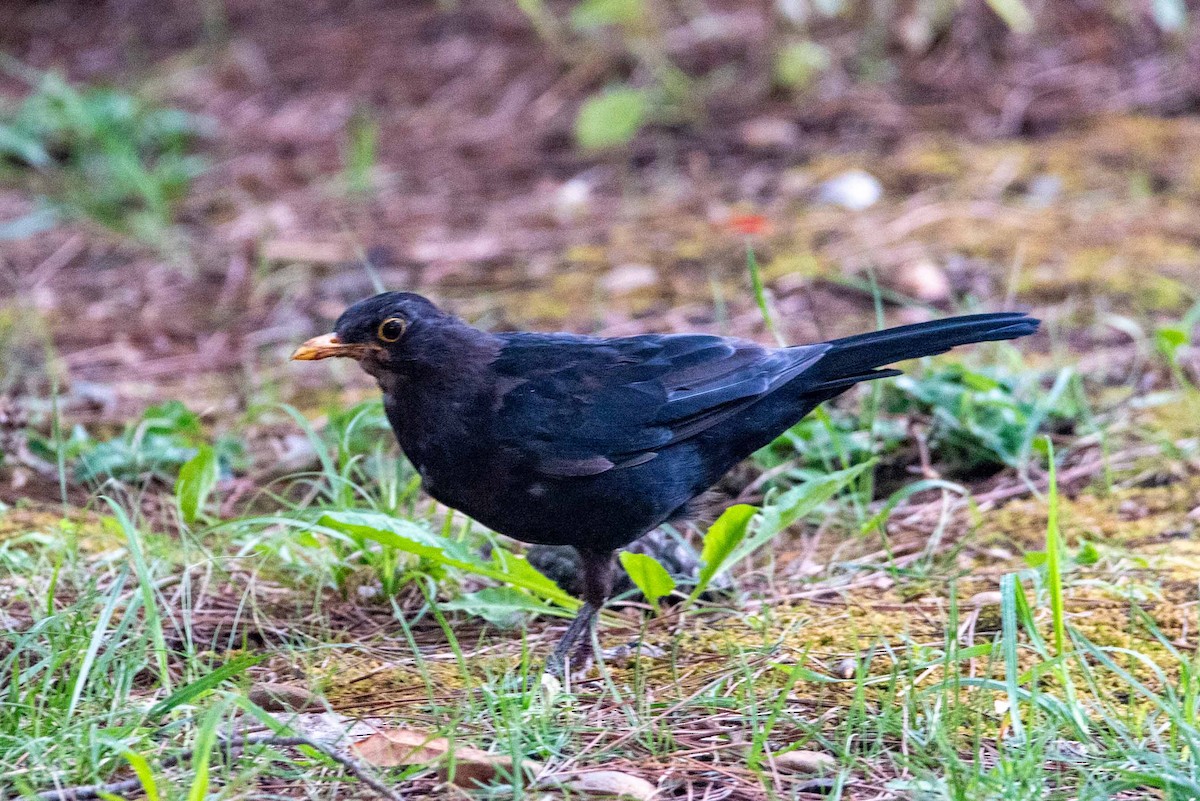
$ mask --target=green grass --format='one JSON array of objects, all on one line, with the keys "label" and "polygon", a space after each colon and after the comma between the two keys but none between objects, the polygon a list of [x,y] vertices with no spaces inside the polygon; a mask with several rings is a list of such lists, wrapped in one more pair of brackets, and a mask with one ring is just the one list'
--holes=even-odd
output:
[{"label": "green grass", "polygon": [[[540,662],[532,644],[509,660],[478,662],[479,642],[455,636],[460,627],[431,593],[425,620],[435,619],[456,655],[449,680],[439,650],[412,638],[422,618],[396,608],[396,625],[407,633],[392,660],[425,676],[419,696],[404,705],[403,719],[523,759],[554,765],[570,758],[628,769],[695,749],[698,730],[718,749],[700,758],[743,766],[766,793],[788,793],[777,784],[771,761],[792,749],[816,750],[835,758],[828,785],[848,799],[866,775],[900,797],[941,799],[1108,798],[1127,788],[1159,787],[1170,800],[1195,796],[1197,685],[1194,656],[1179,651],[1135,605],[1132,619],[1161,650],[1160,660],[1091,642],[1067,623],[1053,589],[1067,574],[1053,571],[1005,577],[1000,631],[967,644],[956,639],[957,611],[947,618],[944,638],[933,643],[902,631],[862,645],[851,677],[837,676],[828,657],[814,656],[802,629],[731,647],[720,667],[694,676],[685,649],[673,652],[669,666],[642,661],[615,677],[552,696],[519,681]],[[327,653],[369,644],[301,637],[251,659],[220,658],[221,644],[197,640],[169,587],[197,585],[163,583],[187,564],[220,573],[245,559],[215,556],[139,528],[115,507],[112,534],[123,536],[128,559],[82,554],[69,528],[5,546],[6,586],[17,588],[10,607],[30,606],[31,626],[3,634],[4,703],[0,706],[0,767],[20,792],[142,775],[165,798],[208,792],[235,798],[269,774],[309,780],[335,766],[318,754],[268,748],[227,759],[214,745],[217,731],[254,721],[243,712],[254,660],[267,657],[311,668]],[[1050,648],[1030,591],[1045,601],[1071,649]],[[525,796],[520,773],[483,795]],[[1050,677],[1069,674],[1080,692],[1065,695]],[[397,769],[381,773],[397,783],[420,771]],[[245,520],[239,527],[266,528],[268,521]],[[663,682],[664,670],[688,680]],[[330,578],[308,575],[303,581],[324,584]],[[721,625],[709,612],[703,625]]]},{"label": "green grass", "polygon": [[343,181],[346,193],[357,196],[367,196],[375,189],[377,185],[379,124],[369,109],[363,109],[354,114],[347,123],[343,148]]}]

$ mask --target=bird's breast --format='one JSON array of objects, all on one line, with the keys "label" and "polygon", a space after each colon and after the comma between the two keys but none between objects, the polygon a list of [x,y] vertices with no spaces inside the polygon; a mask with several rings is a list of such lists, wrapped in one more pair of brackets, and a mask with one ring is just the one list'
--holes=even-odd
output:
[{"label": "bird's breast", "polygon": [[402,450],[421,476],[425,492],[443,505],[462,512],[495,532],[526,542],[553,544],[567,543],[606,549],[625,544],[661,522],[691,497],[687,477],[695,468],[678,462],[678,454],[665,454],[642,464],[580,476],[550,476],[539,470],[537,459],[518,448],[500,446],[489,429],[488,413],[475,405],[418,403],[410,396],[404,401],[389,396],[384,405]]},{"label": "bird's breast", "polygon": [[504,472],[494,452],[489,453],[484,446],[486,439],[478,429],[479,419],[454,401],[448,401],[439,408],[392,398],[385,398],[385,410],[402,451],[421,477],[423,489],[438,502],[478,519],[489,515],[503,491],[502,480]]}]

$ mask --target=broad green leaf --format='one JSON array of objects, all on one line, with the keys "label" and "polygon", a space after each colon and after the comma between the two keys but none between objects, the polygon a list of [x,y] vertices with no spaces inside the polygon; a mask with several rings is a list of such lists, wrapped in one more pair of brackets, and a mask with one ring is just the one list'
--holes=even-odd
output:
[{"label": "broad green leaf", "polygon": [[1179,328],[1171,327],[1163,327],[1156,330],[1156,343],[1160,352],[1167,356],[1168,358],[1172,358],[1177,350],[1188,342],[1189,338],[1188,333]]},{"label": "broad green leaf", "polygon": [[762,509],[755,534],[742,542],[728,563],[730,567],[751,555],[790,525],[814,511],[859,477],[864,472],[875,465],[874,459],[801,484],[784,492],[770,504]]},{"label": "broad green leaf", "polygon": [[961,373],[961,379],[963,384],[969,388],[978,392],[988,392],[998,390],[1004,390],[1004,385],[999,381],[980,372],[963,369]]},{"label": "broad green leaf", "polygon": [[219,477],[218,461],[214,449],[209,446],[201,446],[193,457],[182,465],[175,486],[175,493],[183,521],[190,526],[200,514]]},{"label": "broad green leaf", "polygon": [[1099,551],[1093,543],[1084,541],[1077,552],[1074,560],[1077,565],[1088,566],[1094,565],[1099,562],[1101,555]]},{"label": "broad green leaf", "polygon": [[828,49],[812,41],[803,41],[787,45],[779,50],[775,57],[774,70],[776,83],[780,86],[792,89],[802,89],[809,86],[823,72],[829,68],[831,61]]},{"label": "broad green leaf", "polygon": [[730,556],[746,536],[749,524],[758,509],[746,504],[739,504],[730,507],[714,522],[705,535],[701,557],[702,565],[696,586],[690,596],[689,601],[697,598],[704,592],[711,581],[727,564]]},{"label": "broad green leaf", "polygon": [[561,590],[556,583],[533,567],[524,556],[511,553],[501,548],[493,548],[491,566],[505,574],[507,583],[523,587],[537,593],[543,597],[552,597]]},{"label": "broad green leaf", "polygon": [[527,593],[512,587],[490,587],[474,592],[465,594],[448,602],[441,603],[440,607],[445,610],[463,611],[479,617],[502,628],[514,628],[530,613],[543,614],[556,612],[547,603]]},{"label": "broad green leaf", "polygon": [[651,604],[657,610],[659,599],[671,593],[677,584],[664,567],[654,558],[646,554],[623,551],[619,554],[621,564],[634,583]]},{"label": "broad green leaf", "polygon": [[484,560],[460,544],[446,539],[413,522],[374,512],[335,511],[324,514],[317,524],[336,531],[367,539],[428,560],[527,590],[569,609],[577,609],[580,603],[539,573],[518,557],[506,556],[503,568]]},{"label": "broad green leaf", "polygon": [[576,140],[583,150],[600,150],[624,146],[630,143],[644,124],[649,105],[649,98],[647,92],[626,86],[620,86],[607,89],[588,98],[579,110],[575,125]]}]

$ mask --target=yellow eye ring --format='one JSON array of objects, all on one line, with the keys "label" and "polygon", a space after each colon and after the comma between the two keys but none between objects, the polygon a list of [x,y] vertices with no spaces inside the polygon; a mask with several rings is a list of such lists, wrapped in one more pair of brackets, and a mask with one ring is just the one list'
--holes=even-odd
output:
[{"label": "yellow eye ring", "polygon": [[393,343],[399,340],[403,335],[407,327],[407,322],[401,318],[393,317],[385,319],[378,327],[377,335],[380,340],[387,343]]}]

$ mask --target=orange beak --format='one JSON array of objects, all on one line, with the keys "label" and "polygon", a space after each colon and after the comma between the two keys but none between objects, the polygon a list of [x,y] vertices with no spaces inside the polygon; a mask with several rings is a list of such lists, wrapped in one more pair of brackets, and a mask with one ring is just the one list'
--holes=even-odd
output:
[{"label": "orange beak", "polygon": [[336,334],[330,333],[309,339],[297,348],[290,358],[294,360],[317,360],[334,357],[346,357],[360,359],[366,354],[366,346],[360,344],[344,343],[340,342]]}]

